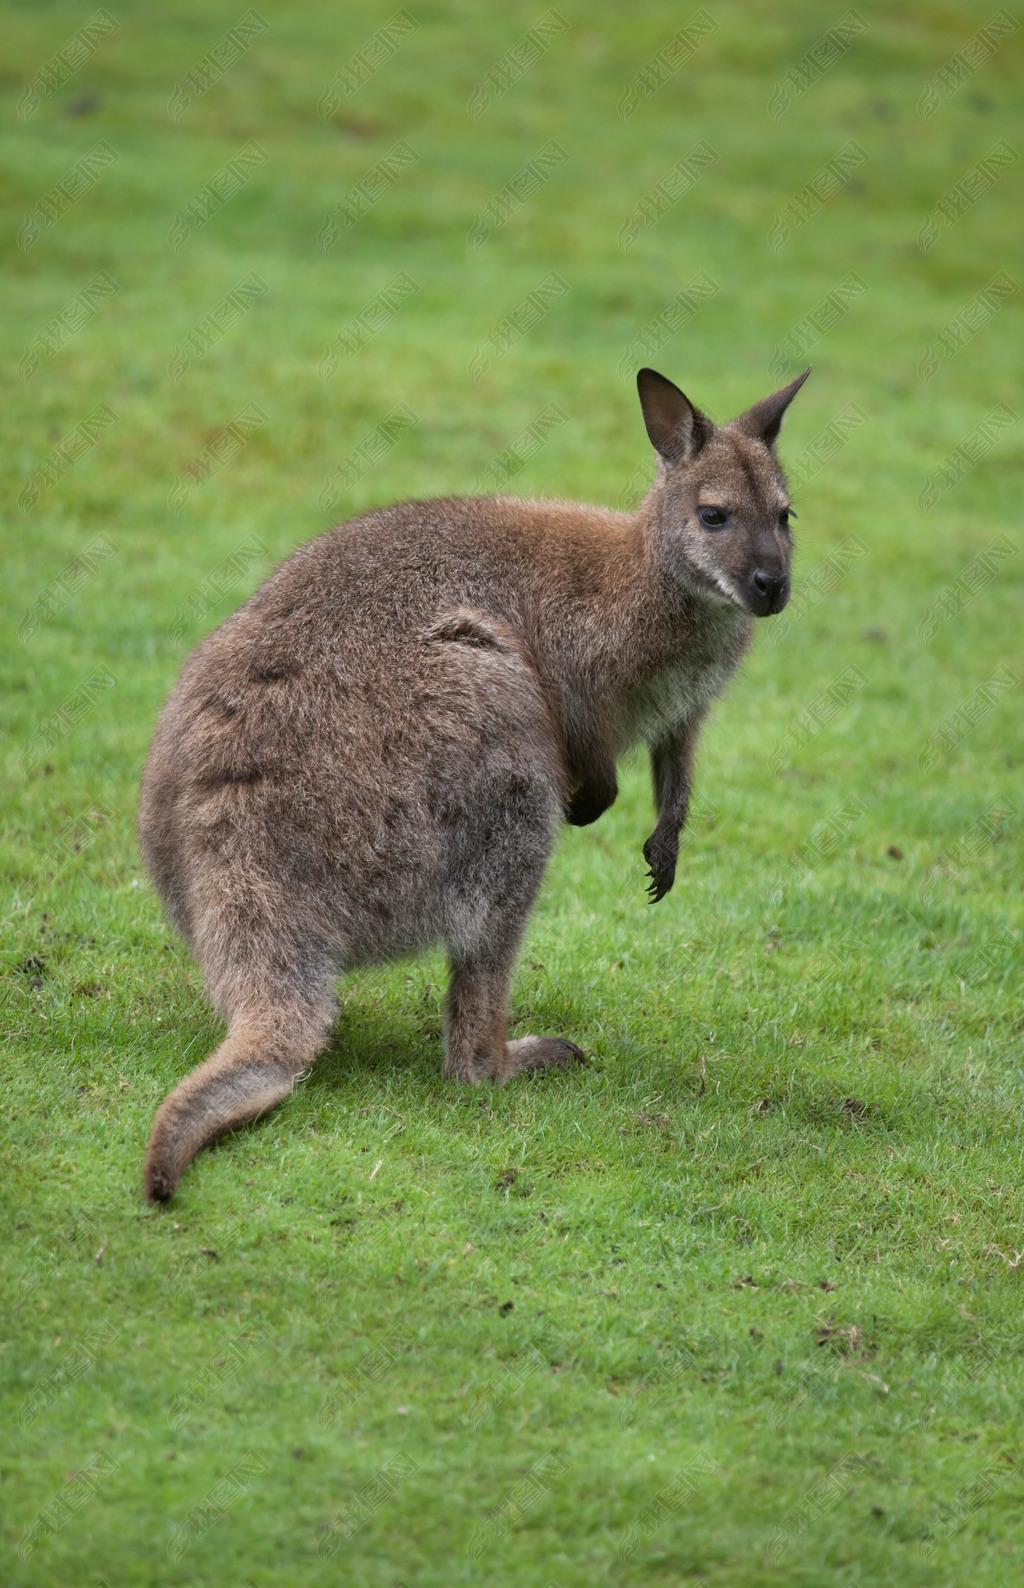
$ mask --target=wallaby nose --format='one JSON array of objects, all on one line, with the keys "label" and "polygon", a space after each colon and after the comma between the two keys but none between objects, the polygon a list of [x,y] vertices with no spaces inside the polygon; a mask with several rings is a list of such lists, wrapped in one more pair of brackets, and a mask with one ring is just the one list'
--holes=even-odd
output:
[{"label": "wallaby nose", "polygon": [[762,569],[756,569],[750,577],[751,606],[757,616],[780,612],[788,600],[789,588],[788,576],[784,574],[774,574]]}]

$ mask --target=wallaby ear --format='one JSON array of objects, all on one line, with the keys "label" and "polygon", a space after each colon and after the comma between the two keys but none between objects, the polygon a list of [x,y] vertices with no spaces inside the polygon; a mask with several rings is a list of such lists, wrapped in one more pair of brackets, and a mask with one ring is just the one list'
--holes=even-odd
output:
[{"label": "wallaby ear", "polygon": [[637,384],[646,429],[653,446],[668,463],[673,465],[692,461],[710,438],[714,428],[710,420],[692,404],[678,387],[653,369],[643,368],[637,374]]},{"label": "wallaby ear", "polygon": [[811,372],[811,365],[802,374],[786,386],[760,401],[730,422],[731,426],[754,438],[763,441],[768,447],[773,447],[779,433],[784,414],[793,398]]}]

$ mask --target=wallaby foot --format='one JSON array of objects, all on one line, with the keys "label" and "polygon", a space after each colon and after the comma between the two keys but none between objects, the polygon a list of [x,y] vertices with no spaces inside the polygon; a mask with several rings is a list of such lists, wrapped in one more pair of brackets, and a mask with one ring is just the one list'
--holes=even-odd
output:
[{"label": "wallaby foot", "polygon": [[263,1012],[236,1016],[222,1045],[168,1095],[155,1117],[148,1145],[145,1172],[145,1191],[149,1202],[165,1202],[173,1195],[184,1170],[200,1150],[225,1133],[259,1117],[287,1097],[326,1039],[330,1021],[307,1010],[270,1009]]},{"label": "wallaby foot", "polygon": [[569,1040],[534,1035],[507,1042],[507,1010],[512,954],[491,960],[453,961],[451,982],[446,1003],[446,1047],[445,1074],[476,1085],[485,1079],[501,1081],[521,1071],[550,1067],[564,1067],[585,1060],[582,1051]]},{"label": "wallaby foot", "polygon": [[504,1050],[507,1024],[507,1008],[511,963],[511,955],[497,957],[489,961],[482,958],[465,960],[452,958],[450,982],[445,1005],[445,1075],[473,1084],[496,1077]]},{"label": "wallaby foot", "polygon": [[528,1036],[505,1043],[504,1061],[498,1078],[505,1079],[518,1072],[550,1067],[565,1067],[586,1062],[583,1050],[567,1039],[538,1036]]}]

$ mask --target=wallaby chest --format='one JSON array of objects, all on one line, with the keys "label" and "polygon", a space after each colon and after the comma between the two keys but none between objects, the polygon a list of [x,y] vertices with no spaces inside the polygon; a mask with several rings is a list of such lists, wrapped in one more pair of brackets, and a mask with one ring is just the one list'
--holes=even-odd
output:
[{"label": "wallaby chest", "polygon": [[654,745],[667,733],[706,708],[710,701],[722,692],[746,650],[749,641],[748,626],[726,610],[700,614],[673,655],[654,664],[631,683],[625,691],[618,726],[619,753],[641,742]]}]

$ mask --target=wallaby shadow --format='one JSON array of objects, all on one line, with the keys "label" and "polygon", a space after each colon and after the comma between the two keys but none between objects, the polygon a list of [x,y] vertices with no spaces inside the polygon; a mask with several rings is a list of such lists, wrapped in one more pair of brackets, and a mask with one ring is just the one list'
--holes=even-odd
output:
[{"label": "wallaby shadow", "polygon": [[[405,1080],[441,1093],[463,1089],[444,1070],[445,1052],[441,1003],[444,987],[435,982],[414,980],[406,992],[354,989],[342,997],[342,1007],[325,1048],[313,1063],[302,1087],[315,1096],[337,1092],[379,1076],[400,1084]],[[585,1046],[586,1011],[566,1006],[566,1000],[551,989],[526,985],[513,998],[509,1016],[509,1039],[531,1030],[578,1040]]]},{"label": "wallaby shadow", "polygon": [[313,1063],[302,1085],[304,1090],[314,1094],[340,1092],[354,1083],[375,1077],[405,1076],[423,1083],[441,1079],[444,1054],[440,1033],[432,1035],[416,1028],[407,1018],[395,1018],[395,1012],[373,1014],[349,1007],[337,1019],[327,1045]]}]

